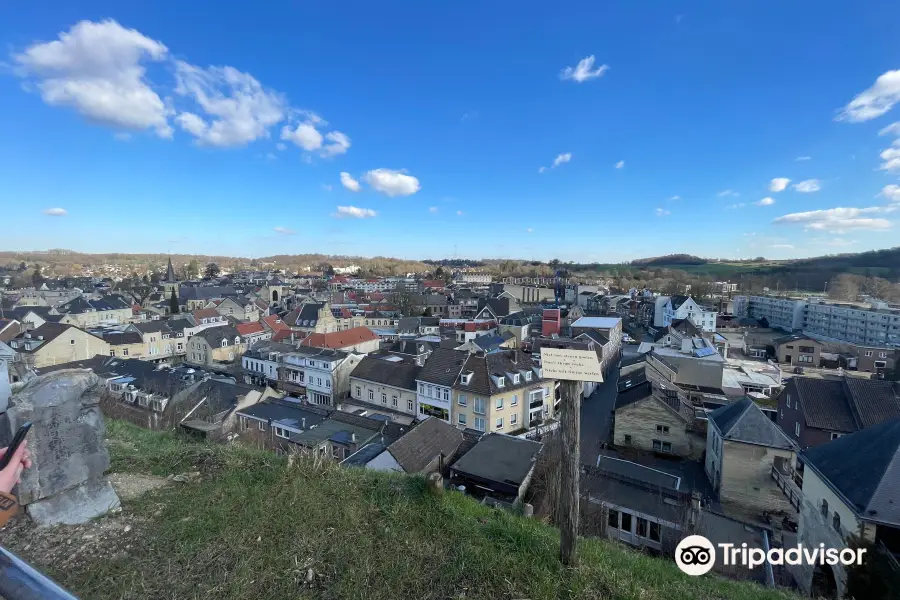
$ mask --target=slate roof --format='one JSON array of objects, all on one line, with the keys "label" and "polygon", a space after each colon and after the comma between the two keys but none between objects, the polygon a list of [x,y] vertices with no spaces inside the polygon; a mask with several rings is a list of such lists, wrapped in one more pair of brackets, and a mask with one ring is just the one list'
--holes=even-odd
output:
[{"label": "slate roof", "polygon": [[889,525],[893,527],[900,526],[900,439],[900,418],[895,418],[806,451],[802,455],[804,464],[811,468],[845,499],[853,510],[863,519]]},{"label": "slate roof", "polygon": [[136,344],[143,343],[142,335],[138,332],[128,331],[123,332],[107,332],[102,335],[103,339],[111,345]]},{"label": "slate roof", "polygon": [[479,300],[478,311],[480,311],[486,306],[490,308],[490,309],[497,318],[508,316],[518,308],[515,302],[510,300],[507,296],[500,298],[483,298]]},{"label": "slate roof", "polygon": [[151,321],[132,324],[142,333],[169,333],[172,331],[167,321],[159,320],[155,320]]},{"label": "slate roof", "polygon": [[386,450],[386,446],[379,442],[372,442],[365,445],[352,455],[340,463],[344,466],[353,466],[364,467],[382,453]]},{"label": "slate roof", "polygon": [[454,471],[473,476],[484,480],[498,482],[520,486],[531,471],[542,448],[542,443],[497,433],[488,433],[477,442],[472,449],[460,458],[453,466]]},{"label": "slate roof", "polygon": [[810,342],[816,344],[820,343],[804,335],[798,334],[793,334],[779,337],[772,340],[771,344],[776,348],[779,346],[787,343],[804,341],[805,342]]},{"label": "slate roof", "polygon": [[191,328],[196,326],[196,323],[191,320],[193,319],[186,317],[178,317],[169,319],[166,323],[168,324],[169,328],[175,331],[182,331],[187,328]]},{"label": "slate roof", "polygon": [[883,380],[870,380],[853,377],[845,377],[840,381],[805,377],[794,377],[788,385],[787,393],[795,389],[806,423],[808,427],[843,433],[848,433],[872,426],[892,418],[900,417],[900,383]]},{"label": "slate roof", "polygon": [[385,359],[385,355],[376,356],[370,355],[365,357],[354,369],[350,376],[357,378],[397,388],[414,391],[416,387],[416,379],[423,367],[403,362],[393,362]]},{"label": "slate roof", "polygon": [[591,329],[592,330],[587,330],[576,336],[576,340],[579,337],[584,336],[589,338],[598,344],[604,346],[609,343],[608,337],[602,334],[595,330]]},{"label": "slate roof", "polygon": [[471,341],[479,348],[485,351],[489,351],[499,349],[502,344],[507,341],[504,337],[497,335],[483,335],[475,338]]},{"label": "slate roof", "polygon": [[703,332],[698,328],[688,319],[677,319],[672,321],[670,328],[685,336],[689,336],[693,337],[698,336],[702,336]]},{"label": "slate roof", "polygon": [[174,269],[172,263],[170,256],[167,263],[165,282],[169,283],[173,283],[177,281]]},{"label": "slate roof", "polygon": [[616,397],[615,406],[616,410],[625,407],[643,400],[652,396],[652,387],[650,381],[646,381],[618,393]]},{"label": "slate roof", "polygon": [[239,337],[238,331],[233,327],[229,325],[224,325],[220,326],[207,328],[195,334],[205,340],[213,348],[221,347],[222,340],[227,340],[229,345],[234,344],[235,337]]},{"label": "slate roof", "polygon": [[778,426],[761,411],[751,398],[745,396],[739,400],[708,413],[709,422],[714,423],[725,440],[735,441],[788,450],[793,449],[794,445]]},{"label": "slate roof", "polygon": [[[540,384],[542,380],[532,371],[534,364],[530,357],[520,350],[504,350],[484,355],[470,354],[460,372],[463,373],[471,371],[473,374],[468,384],[461,384],[461,378],[457,378],[453,389],[465,390],[477,394],[488,396],[528,387]],[[512,379],[508,374],[513,373],[532,372],[531,381],[527,381],[524,376],[520,376],[518,384],[513,383]],[[491,375],[505,377],[504,386],[499,388]]]},{"label": "slate roof", "polygon": [[183,285],[179,287],[178,298],[181,303],[185,303],[189,300],[208,300],[230,296],[236,296],[240,293],[232,286],[187,286]]},{"label": "slate roof", "polygon": [[16,319],[0,319],[0,341],[6,342],[17,336],[21,330],[21,325]]},{"label": "slate roof", "polygon": [[443,456],[446,460],[452,457],[463,441],[463,435],[461,431],[439,419],[429,418],[412,429],[396,441],[389,445],[387,449],[404,471],[409,474],[421,473],[437,456]]},{"label": "slate roof", "polygon": [[[42,325],[30,331],[31,338],[36,340],[43,336],[43,343],[29,350],[23,346],[15,349],[19,352],[30,353],[37,351],[46,346],[52,341],[69,330],[72,329],[102,339],[95,335],[80,329],[72,325],[56,323],[47,321]],[[21,332],[15,339],[24,339],[25,332]]]},{"label": "slate roof", "polygon": [[325,304],[313,303],[307,303],[293,311],[284,317],[284,322],[291,326],[302,327],[315,327],[319,316],[319,310],[325,307]]},{"label": "slate roof", "polygon": [[681,295],[675,295],[670,297],[670,301],[674,310],[676,310],[685,302],[689,299],[689,296]]},{"label": "slate roof", "polygon": [[446,348],[437,348],[428,358],[417,379],[430,383],[448,387],[454,384],[469,355],[464,351],[459,351]]},{"label": "slate roof", "polygon": [[245,415],[268,421],[274,421],[294,428],[301,429],[305,418],[305,427],[309,428],[319,424],[327,418],[332,411],[309,405],[277,400],[267,400],[239,410],[237,414]]}]

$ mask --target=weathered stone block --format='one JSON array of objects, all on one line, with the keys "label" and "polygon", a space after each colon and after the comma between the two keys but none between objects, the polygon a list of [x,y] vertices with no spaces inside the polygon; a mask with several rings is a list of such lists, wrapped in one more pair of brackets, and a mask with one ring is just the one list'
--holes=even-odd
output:
[{"label": "weathered stone block", "polygon": [[56,495],[101,477],[109,465],[109,456],[104,443],[104,422],[98,403],[103,389],[99,379],[89,370],[74,369],[61,371],[34,378],[11,397],[5,425],[4,437],[9,440],[22,423],[29,420],[34,424],[28,437],[28,445],[32,455],[33,467],[24,471],[18,490],[19,502],[25,506],[45,498]]},{"label": "weathered stone block", "polygon": [[120,500],[109,482],[104,479],[92,479],[88,481],[54,496],[33,502],[26,507],[28,515],[40,526],[50,526],[62,524],[79,524],[107,513],[120,507]]}]

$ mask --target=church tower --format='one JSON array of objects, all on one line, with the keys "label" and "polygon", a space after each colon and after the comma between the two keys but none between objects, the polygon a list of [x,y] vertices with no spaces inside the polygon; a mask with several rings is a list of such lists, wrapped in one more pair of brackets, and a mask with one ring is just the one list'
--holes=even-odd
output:
[{"label": "church tower", "polygon": [[161,282],[164,292],[164,297],[167,301],[171,296],[173,289],[176,296],[179,297],[179,284],[177,280],[176,274],[172,264],[171,257],[169,257],[168,262],[165,280]]}]

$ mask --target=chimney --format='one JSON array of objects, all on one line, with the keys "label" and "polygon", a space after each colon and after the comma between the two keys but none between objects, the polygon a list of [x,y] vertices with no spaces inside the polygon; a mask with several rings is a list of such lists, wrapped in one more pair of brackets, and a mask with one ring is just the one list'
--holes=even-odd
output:
[{"label": "chimney", "polygon": [[306,420],[304,416],[301,420],[301,428],[304,429],[305,429],[306,424]]},{"label": "chimney", "polygon": [[351,433],[351,442],[356,443],[357,441],[357,437],[355,433]]},{"label": "chimney", "polygon": [[692,530],[696,530],[699,525],[701,514],[701,497],[699,491],[694,491],[691,495],[690,503],[689,526]]}]

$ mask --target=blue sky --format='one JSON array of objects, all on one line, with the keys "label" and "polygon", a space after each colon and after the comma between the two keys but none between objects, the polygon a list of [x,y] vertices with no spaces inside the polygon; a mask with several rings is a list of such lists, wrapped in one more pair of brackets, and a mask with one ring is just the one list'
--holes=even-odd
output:
[{"label": "blue sky", "polygon": [[5,249],[69,248],[84,251],[187,252],[252,256],[309,252],[429,258],[460,256],[615,262],[643,256],[685,252],[706,256],[786,258],[896,246],[900,214],[900,137],[900,70],[900,41],[890,26],[900,18],[900,2],[789,2],[428,2],[298,1],[252,5],[230,2],[58,2],[14,3],[0,10],[0,183]]}]

